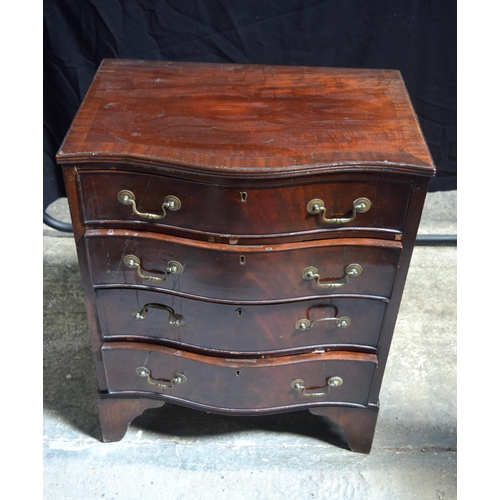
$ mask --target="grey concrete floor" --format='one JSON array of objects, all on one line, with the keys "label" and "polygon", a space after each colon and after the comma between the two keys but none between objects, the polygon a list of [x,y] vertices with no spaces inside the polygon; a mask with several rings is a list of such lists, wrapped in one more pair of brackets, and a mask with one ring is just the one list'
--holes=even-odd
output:
[{"label": "grey concrete floor", "polygon": [[[380,397],[381,407],[372,452],[367,456],[344,450],[341,434],[320,418],[304,412],[258,417],[236,417],[208,414],[172,405],[148,411],[134,420],[123,440],[117,443],[102,444],[95,396],[96,384],[75,248],[71,234],[59,232],[44,225],[44,297],[43,472],[44,498],[69,500],[108,499],[190,500],[195,499],[316,499],[375,499],[392,500],[453,499],[457,497],[456,406],[456,246],[419,246],[415,248]],[[456,191],[429,193],[419,234],[456,234]],[[68,220],[66,200],[62,199],[49,208],[49,213],[62,220]]]}]

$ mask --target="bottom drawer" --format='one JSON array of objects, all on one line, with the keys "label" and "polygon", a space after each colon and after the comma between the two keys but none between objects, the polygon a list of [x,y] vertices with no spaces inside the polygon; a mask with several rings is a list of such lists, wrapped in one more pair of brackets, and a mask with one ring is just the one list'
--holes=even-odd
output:
[{"label": "bottom drawer", "polygon": [[376,355],[341,351],[254,359],[234,360],[196,354],[160,346],[133,342],[103,343],[102,352],[109,393],[151,393],[162,395],[174,402],[184,403],[207,409],[213,408],[229,410],[267,410],[309,406],[313,403],[345,403],[367,405],[377,359]]}]

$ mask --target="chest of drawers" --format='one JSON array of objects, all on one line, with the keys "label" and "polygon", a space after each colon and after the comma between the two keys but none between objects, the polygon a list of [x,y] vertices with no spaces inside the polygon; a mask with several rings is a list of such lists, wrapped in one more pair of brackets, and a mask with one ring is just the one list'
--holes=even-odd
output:
[{"label": "chest of drawers", "polygon": [[104,442],[122,439],[131,421],[144,410],[170,402],[209,412],[252,415],[308,409],[339,424],[352,451],[370,452],[379,407],[378,396],[428,183],[435,170],[398,71],[119,60],[104,60],[56,157],[63,167],[83,283],[98,382],[98,404]]}]

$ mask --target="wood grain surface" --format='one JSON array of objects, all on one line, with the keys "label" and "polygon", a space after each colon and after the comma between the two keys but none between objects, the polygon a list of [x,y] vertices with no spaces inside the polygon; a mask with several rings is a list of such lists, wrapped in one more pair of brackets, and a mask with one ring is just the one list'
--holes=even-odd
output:
[{"label": "wood grain surface", "polygon": [[[381,384],[428,184],[435,170],[401,77],[398,71],[104,59],[56,158],[63,166],[81,272],[99,388],[99,405],[104,441],[120,440],[134,416],[165,401],[203,410],[242,415],[309,409],[341,425],[350,448],[368,454],[373,439]],[[356,198],[369,198],[372,207],[349,221],[331,223],[306,210],[311,199],[322,199],[325,218],[350,218]],[[180,210],[162,212],[164,199],[170,194],[180,199]],[[135,199],[135,209],[119,201],[119,191],[128,190]],[[362,266],[361,275],[346,279],[346,270],[351,263]],[[351,324],[341,329],[333,320],[315,321],[347,315]],[[315,266],[318,278],[305,279],[305,269]],[[168,387],[175,373],[180,373],[188,379]],[[150,381],[135,372],[141,366],[150,369]],[[342,385],[328,388],[329,377],[341,377]],[[296,328],[298,319],[314,323],[311,329]],[[182,266],[182,273],[171,273],[172,260]],[[295,388],[294,379],[303,379],[305,390]],[[141,264],[139,268],[130,268],[131,257]],[[329,288],[320,285],[335,283],[344,286]]]},{"label": "wood grain surface", "polygon": [[[97,301],[102,335],[105,340],[126,340],[162,342],[187,350],[199,351],[220,356],[282,355],[291,353],[310,352],[316,349],[349,349],[376,352],[387,301],[368,297],[350,296],[329,296],[311,299],[262,305],[250,303],[220,303],[177,296],[169,293],[133,288],[97,289]],[[311,322],[318,321],[308,330],[298,330],[295,325],[299,319],[306,319]],[[334,320],[316,321],[335,317],[348,317],[351,323],[346,327],[339,327]],[[184,323],[179,325],[169,323],[171,313],[182,316]],[[145,309],[142,319],[135,319],[133,311]]]},{"label": "wood grain surface", "polygon": [[315,173],[323,165],[328,171],[335,165],[357,164],[387,170],[394,168],[433,176],[434,168],[399,72],[384,70],[296,67],[107,59],[102,64],[57,156],[59,163],[89,160],[123,159],[180,165],[187,169],[255,176],[284,175],[307,172],[315,165]]},{"label": "wood grain surface", "polygon": [[[154,345],[129,342],[103,343],[102,352],[110,393],[131,392],[161,394],[165,397],[184,400],[194,403],[229,409],[236,413],[238,409],[272,409],[296,406],[303,407],[312,402],[333,403],[349,403],[366,405],[376,364],[376,355],[340,351],[322,354],[307,354],[274,358],[234,360],[201,355]],[[150,384],[147,379],[137,375],[135,370],[140,367],[147,367],[153,380],[169,382],[176,373],[183,374],[188,380],[169,389],[160,388]],[[321,396],[306,396],[289,385],[296,379],[303,379],[307,391],[326,392]],[[331,377],[341,377],[343,381],[341,386],[326,390],[327,380]]]},{"label": "wood grain surface", "polygon": [[[117,230],[110,232],[102,230],[89,230],[86,238],[91,276],[95,285],[137,285],[167,289],[175,293],[198,297],[236,301],[264,301],[326,295],[330,293],[343,293],[391,297],[393,283],[399,260],[401,246],[398,242],[364,239],[336,239],[290,244],[278,244],[262,246],[227,245],[205,242],[198,242],[171,236]],[[325,288],[318,286],[317,280],[307,280],[302,277],[303,270],[310,266],[316,267],[320,276],[320,283],[347,283],[338,288]],[[158,282],[142,278],[135,269],[125,265],[129,254],[140,259],[140,271],[143,276],[164,279]],[[357,264],[362,265],[362,274],[346,281],[346,265]],[[180,263],[184,269],[181,274],[167,274],[163,271],[171,261]]]},{"label": "wood grain surface", "polygon": [[[291,233],[304,233],[302,239],[319,232],[323,237],[331,237],[345,229],[377,231],[387,238],[401,233],[404,227],[407,206],[411,189],[411,181],[406,178],[394,180],[354,176],[349,179],[331,177],[326,181],[311,183],[297,182],[282,186],[225,186],[220,183],[216,185],[178,179],[166,176],[112,170],[103,172],[84,172],[79,175],[81,189],[85,194],[83,200],[86,222],[96,226],[104,222],[109,227],[116,227],[120,224],[139,229],[166,232],[183,229],[189,234],[195,232],[220,238],[224,235],[231,235],[237,238],[286,236]],[[320,214],[310,214],[307,209],[309,201],[320,198],[325,204],[325,218],[350,218],[353,214],[353,205],[356,199],[366,198],[372,203],[368,211],[356,214],[354,220],[346,223],[329,223],[324,221]],[[135,214],[131,206],[120,203],[117,196],[123,189],[133,192],[136,202],[136,210],[143,214],[160,215],[161,219],[152,221],[143,216]],[[167,194],[176,196],[182,203],[180,209],[163,214],[162,205]]]}]

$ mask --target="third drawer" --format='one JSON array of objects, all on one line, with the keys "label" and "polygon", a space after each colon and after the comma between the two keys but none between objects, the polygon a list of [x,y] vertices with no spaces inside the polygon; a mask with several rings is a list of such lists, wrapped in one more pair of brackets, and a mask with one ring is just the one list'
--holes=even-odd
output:
[{"label": "third drawer", "polygon": [[336,349],[356,349],[373,351],[377,348],[386,302],[380,299],[356,297],[326,297],[315,299],[267,304],[241,303],[219,303],[182,297],[166,293],[129,288],[97,289],[99,317],[104,340],[124,340],[163,341],[182,348],[197,348],[217,353],[246,354],[252,353],[256,355],[280,352],[293,352],[310,351],[317,348]]}]

